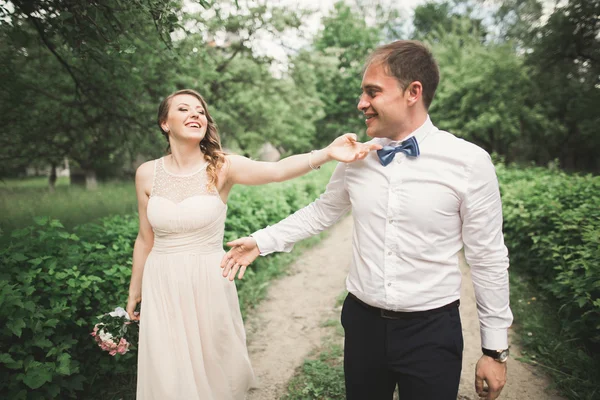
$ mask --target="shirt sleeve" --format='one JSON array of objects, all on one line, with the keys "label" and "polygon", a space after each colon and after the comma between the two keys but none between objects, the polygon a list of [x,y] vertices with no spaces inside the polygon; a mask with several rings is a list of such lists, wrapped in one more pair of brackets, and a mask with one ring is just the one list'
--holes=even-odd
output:
[{"label": "shirt sleeve", "polygon": [[482,347],[493,350],[504,349],[508,348],[508,337],[507,332],[513,320],[513,316],[509,306],[508,251],[504,243],[502,228],[502,207],[497,177],[489,155],[482,150],[476,156],[469,173],[468,187],[461,205],[462,231],[466,260],[470,267],[475,293],[480,324],[481,338]]},{"label": "shirt sleeve", "polygon": [[290,252],[295,243],[321,232],[334,224],[349,211],[351,205],[345,182],[347,164],[339,163],[334,172],[324,192],[317,200],[276,224],[255,232],[251,235],[256,241],[262,256],[275,252]]}]

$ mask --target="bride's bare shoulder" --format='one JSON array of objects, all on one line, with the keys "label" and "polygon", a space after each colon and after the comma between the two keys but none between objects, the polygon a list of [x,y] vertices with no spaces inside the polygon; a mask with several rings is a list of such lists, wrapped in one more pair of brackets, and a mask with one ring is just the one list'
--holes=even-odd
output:
[{"label": "bride's bare shoulder", "polygon": [[155,160],[151,160],[146,162],[142,164],[137,168],[135,178],[136,186],[140,186],[144,188],[148,187],[152,185],[152,180],[153,180]]}]

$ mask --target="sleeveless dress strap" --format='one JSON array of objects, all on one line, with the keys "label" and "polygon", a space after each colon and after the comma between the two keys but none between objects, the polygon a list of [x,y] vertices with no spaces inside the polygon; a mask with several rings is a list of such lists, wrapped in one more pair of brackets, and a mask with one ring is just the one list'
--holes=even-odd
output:
[{"label": "sleeveless dress strap", "polygon": [[156,159],[155,161],[154,159],[154,171],[153,175],[152,186],[150,196],[151,198],[154,194],[155,190],[156,177],[157,169],[157,164],[160,159]]}]

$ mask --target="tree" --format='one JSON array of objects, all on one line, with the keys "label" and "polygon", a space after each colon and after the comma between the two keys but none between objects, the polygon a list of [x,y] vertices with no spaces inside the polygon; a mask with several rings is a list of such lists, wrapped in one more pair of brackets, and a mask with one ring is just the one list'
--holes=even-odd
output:
[{"label": "tree", "polygon": [[537,161],[546,162],[557,157],[563,166],[569,169],[596,171],[600,170],[600,162],[597,155],[600,150],[600,139],[596,133],[596,128],[600,122],[600,117],[597,111],[600,107],[600,13],[600,0],[570,0],[564,4],[555,6],[545,22],[543,18],[543,8],[540,0],[504,0],[498,9],[496,16],[508,39],[516,40],[519,50],[525,54],[525,64],[530,67],[531,79],[535,82],[539,96],[536,101],[547,110],[547,117],[554,127],[554,132],[544,143],[547,157]]},{"label": "tree", "polygon": [[313,65],[317,81],[316,87],[326,115],[316,123],[317,134],[316,144],[321,145],[328,143],[337,136],[346,132],[359,132],[364,131],[364,122],[361,117],[361,113],[356,109],[361,86],[363,64],[367,56],[379,44],[381,31],[378,27],[369,27],[365,21],[363,16],[354,11],[352,7],[342,2],[337,2],[331,15],[323,19],[323,28],[313,42],[314,51],[302,53],[298,58]]},{"label": "tree", "polygon": [[[279,7],[224,1],[212,4],[210,10],[182,12],[180,1],[121,2],[116,0],[101,3],[45,1],[38,0],[32,3],[16,2],[14,12],[3,7],[1,16],[8,22],[0,26],[2,65],[1,77],[6,89],[0,96],[0,106],[9,111],[0,117],[0,123],[11,127],[11,132],[3,134],[0,143],[10,150],[0,161],[3,170],[18,162],[26,164],[38,159],[48,163],[67,157],[84,172],[88,186],[94,187],[96,175],[115,174],[143,151],[146,157],[159,155],[166,145],[155,124],[156,107],[166,94],[185,87],[195,88],[204,94],[221,128],[224,142],[250,155],[268,139],[288,152],[307,149],[315,136],[313,121],[320,113],[309,115],[310,109],[300,105],[314,102],[305,91],[299,90],[290,76],[277,80],[269,71],[272,59],[256,56],[252,50],[254,36],[265,31],[277,33],[300,26],[302,16]],[[217,37],[225,37],[224,43],[218,43]]]},{"label": "tree", "polygon": [[470,0],[456,0],[437,3],[429,2],[415,8],[413,20],[414,30],[413,35],[415,39],[420,40],[436,41],[440,35],[447,33],[454,32],[460,35],[468,36],[475,35],[479,37],[482,42],[486,39],[487,33],[481,18],[478,18],[473,15],[474,7]]},{"label": "tree", "polygon": [[2,160],[3,168],[12,163],[43,159],[51,164],[66,155],[84,170],[88,186],[94,187],[96,178],[96,172],[112,164],[120,164],[128,146],[133,146],[136,140],[143,138],[152,124],[139,116],[145,113],[151,103],[154,108],[158,99],[153,93],[160,93],[161,73],[168,65],[168,59],[162,52],[170,47],[169,32],[175,28],[177,19],[172,8],[177,2],[122,3],[115,0],[103,3],[40,1],[14,1],[12,11],[4,4],[0,10],[0,15],[5,21],[0,27],[0,33],[4,44],[2,54],[4,93],[1,106],[9,110],[0,120],[6,126],[11,126],[11,137],[3,135],[1,144],[10,150]]},{"label": "tree", "polygon": [[275,77],[270,70],[273,60],[267,57],[256,55],[252,48],[255,38],[265,33],[277,36],[298,29],[302,22],[302,13],[262,4],[244,4],[238,9],[225,2],[213,4],[210,13],[192,15],[183,23],[187,30],[186,36],[175,44],[176,51],[181,55],[180,76],[188,86],[197,87],[205,97],[219,127],[223,143],[229,148],[254,157],[265,142],[269,142],[276,146],[284,153],[304,151],[310,148],[315,134],[314,121],[319,115],[319,103],[312,93],[302,86],[295,68],[280,78]]},{"label": "tree", "polygon": [[546,118],[546,110],[536,102],[535,84],[529,79],[530,69],[524,65],[524,60],[516,54],[511,46],[506,44],[483,44],[476,38],[471,38],[453,33],[440,35],[438,41],[431,46],[440,67],[441,80],[430,113],[438,126],[479,145],[489,152],[495,152],[504,155],[508,161],[531,159],[539,149],[539,143],[547,140],[547,136],[554,132]]}]

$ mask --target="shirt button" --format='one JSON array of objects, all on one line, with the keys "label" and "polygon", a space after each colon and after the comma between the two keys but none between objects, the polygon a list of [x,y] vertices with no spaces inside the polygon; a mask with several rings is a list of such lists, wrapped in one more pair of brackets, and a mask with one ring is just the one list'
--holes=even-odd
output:
[{"label": "shirt button", "polygon": [[393,253],[391,251],[387,253],[390,257]]},{"label": "shirt button", "polygon": [[391,224],[395,221],[393,219],[389,219],[388,223],[389,222]]},{"label": "shirt button", "polygon": [[388,287],[391,286],[391,283],[388,283],[387,285]]}]

